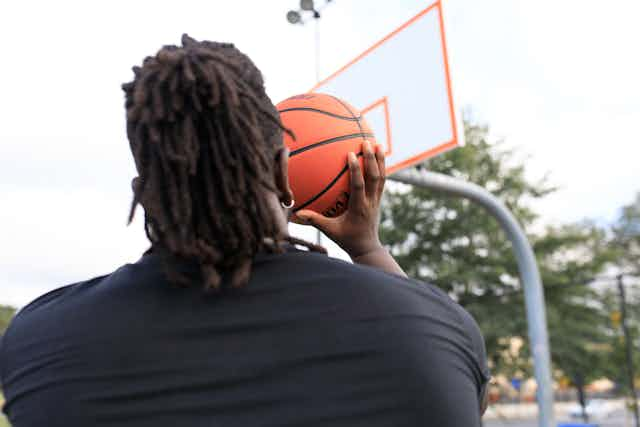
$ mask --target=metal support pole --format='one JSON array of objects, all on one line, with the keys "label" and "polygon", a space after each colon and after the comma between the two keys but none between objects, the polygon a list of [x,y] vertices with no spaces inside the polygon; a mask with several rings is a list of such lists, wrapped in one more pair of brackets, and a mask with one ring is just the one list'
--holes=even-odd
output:
[{"label": "metal support pole", "polygon": [[[311,12],[314,20],[314,45],[315,67],[315,79],[317,84],[320,80],[320,21],[321,15],[320,11],[327,7],[331,0],[325,0],[323,5],[318,8],[313,0],[300,0],[300,9],[296,10],[290,10],[286,15],[288,23],[295,25],[303,25],[309,21],[302,18],[301,13],[307,12]],[[322,234],[320,230],[316,230],[316,241],[319,246],[322,242]]]},{"label": "metal support pole", "polygon": [[640,417],[638,407],[638,398],[634,382],[634,369],[632,353],[632,342],[628,326],[626,320],[626,298],[623,280],[623,275],[619,275],[616,277],[620,300],[619,299],[620,307],[621,319],[620,319],[625,341],[627,373],[629,384],[629,389],[632,400],[632,411],[634,415],[635,423],[635,427],[640,427]]},{"label": "metal support pole", "polygon": [[[316,11],[314,9],[315,32],[314,37],[315,71],[315,75],[316,83],[319,83],[320,79],[320,19],[321,15]],[[322,243],[322,233],[318,228],[316,231],[316,243],[321,246]]]},{"label": "metal support pole", "polygon": [[321,15],[316,11],[314,15],[315,26],[314,30],[315,32],[314,37],[315,71],[315,77],[316,83],[320,83],[320,21]]},{"label": "metal support pole", "polygon": [[538,427],[555,427],[553,409],[553,393],[550,360],[549,344],[546,321],[545,303],[543,289],[535,257],[527,238],[517,221],[504,204],[489,192],[478,185],[453,178],[446,175],[430,172],[413,170],[409,171],[404,170],[392,175],[390,179],[404,183],[439,191],[452,195],[466,198],[480,205],[496,218],[502,227],[512,244],[519,268],[521,281],[524,289],[530,346],[534,360],[534,371],[537,384],[537,398],[539,410]]}]

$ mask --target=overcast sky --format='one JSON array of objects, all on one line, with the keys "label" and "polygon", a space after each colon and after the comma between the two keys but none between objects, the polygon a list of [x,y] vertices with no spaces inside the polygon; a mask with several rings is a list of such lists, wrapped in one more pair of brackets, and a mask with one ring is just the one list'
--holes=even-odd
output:
[{"label": "overcast sky", "polygon": [[[0,39],[2,43],[2,68],[0,80],[0,302],[21,306],[49,289],[109,272],[124,262],[135,261],[147,245],[139,221],[125,228],[134,171],[124,130],[123,96],[119,85],[133,77],[130,68],[164,44],[178,43],[183,31],[197,38],[233,42],[251,57],[264,72],[268,91],[275,103],[292,94],[306,91],[314,82],[313,28],[286,24],[285,11],[297,7],[297,0],[121,1],[20,1],[0,5]],[[620,205],[630,202],[640,187],[640,139],[637,128],[640,123],[640,55],[636,54],[640,33],[640,1],[587,1],[445,0],[448,41],[453,70],[453,85],[461,108],[470,108],[477,119],[489,123],[494,138],[503,138],[528,158],[528,172],[534,179],[548,173],[561,190],[537,206],[546,222],[563,222],[591,218],[602,222],[611,221]],[[323,13],[321,28],[321,76],[326,76],[431,3],[417,0],[335,0]]]}]

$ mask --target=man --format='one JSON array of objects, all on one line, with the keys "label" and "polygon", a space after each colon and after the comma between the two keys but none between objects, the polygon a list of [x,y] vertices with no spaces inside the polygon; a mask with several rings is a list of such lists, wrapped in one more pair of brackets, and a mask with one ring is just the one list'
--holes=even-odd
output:
[{"label": "man", "polygon": [[135,80],[125,85],[128,136],[139,177],[134,179],[131,218],[138,203],[145,209],[145,228],[152,247],[136,264],[127,264],[110,274],[58,289],[35,300],[17,314],[0,345],[0,375],[7,399],[4,410],[15,427],[56,426],[480,426],[482,394],[488,377],[482,337],[473,319],[444,293],[433,286],[409,280],[378,239],[378,212],[384,181],[384,156],[379,148],[363,143],[364,171],[352,152],[348,158],[352,189],[347,212],[334,220],[308,211],[299,211],[297,219],[319,227],[349,253],[354,265],[327,257],[321,247],[288,236],[288,209],[294,199],[287,178],[288,153],[282,142],[282,127],[276,110],[266,94],[260,72],[249,59],[230,44],[197,41],[183,35],[182,46],[166,46],[134,70]]}]

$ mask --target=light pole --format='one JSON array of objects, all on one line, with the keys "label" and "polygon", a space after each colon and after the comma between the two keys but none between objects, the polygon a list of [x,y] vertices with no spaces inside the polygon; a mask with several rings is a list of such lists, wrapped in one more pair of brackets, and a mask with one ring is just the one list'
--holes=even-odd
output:
[{"label": "light pole", "polygon": [[[286,18],[289,23],[293,25],[303,25],[307,23],[309,19],[313,19],[315,27],[315,40],[314,45],[315,67],[315,79],[317,84],[320,80],[320,20],[321,16],[320,11],[324,9],[332,0],[324,0],[323,6],[316,7],[314,0],[300,0],[300,5],[298,10],[291,10],[286,14]],[[317,244],[321,244],[322,236],[321,232],[317,229],[316,240]],[[302,15],[306,13],[311,13],[311,18],[306,18]]]},{"label": "light pole", "polygon": [[634,415],[635,423],[635,427],[640,427],[640,418],[638,406],[638,396],[635,388],[634,379],[635,375],[634,370],[632,352],[632,341],[626,319],[626,294],[623,280],[624,276],[623,274],[618,274],[616,278],[619,295],[620,311],[620,321],[625,341],[627,373],[629,381],[629,389],[632,400],[632,411]]},{"label": "light pole", "polygon": [[[315,41],[314,45],[315,65],[315,79],[317,84],[320,80],[320,24],[321,12],[332,0],[324,0],[323,6],[318,7],[315,5],[314,0],[300,0],[300,6],[298,10],[290,10],[286,16],[288,22],[293,25],[304,25],[311,19],[313,19],[315,27]],[[303,16],[305,14],[311,14],[310,18]]]},{"label": "light pole", "polygon": [[618,325],[622,330],[625,344],[626,374],[628,381],[629,392],[631,396],[631,410],[635,421],[634,423],[635,427],[640,427],[640,417],[638,401],[638,394],[636,390],[634,381],[635,377],[633,358],[633,339],[630,332],[627,321],[627,309],[626,292],[624,282],[624,277],[638,277],[634,274],[625,273],[621,273],[614,276],[599,276],[592,279],[591,282],[598,281],[610,281],[615,280],[617,285],[619,308],[615,322],[612,312],[612,322],[617,329]]}]

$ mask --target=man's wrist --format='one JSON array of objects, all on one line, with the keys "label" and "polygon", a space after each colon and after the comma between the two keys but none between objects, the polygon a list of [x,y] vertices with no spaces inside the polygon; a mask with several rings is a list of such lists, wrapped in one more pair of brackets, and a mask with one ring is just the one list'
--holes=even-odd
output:
[{"label": "man's wrist", "polygon": [[371,256],[372,255],[387,251],[385,247],[379,242],[375,242],[377,243],[371,245],[367,247],[361,248],[359,250],[349,251],[348,253],[350,257],[354,263],[358,263],[358,261]]},{"label": "man's wrist", "polygon": [[403,277],[407,277],[406,273],[405,273],[385,247],[380,244],[375,247],[357,256],[351,256],[352,261],[356,264],[365,265],[379,269],[383,271]]}]

